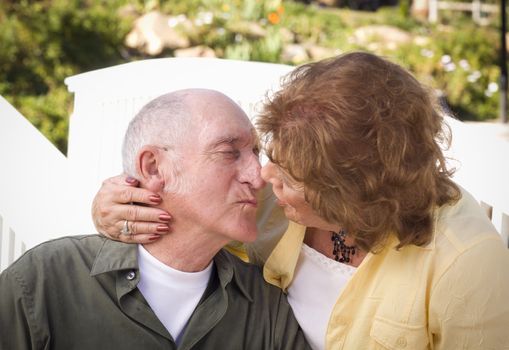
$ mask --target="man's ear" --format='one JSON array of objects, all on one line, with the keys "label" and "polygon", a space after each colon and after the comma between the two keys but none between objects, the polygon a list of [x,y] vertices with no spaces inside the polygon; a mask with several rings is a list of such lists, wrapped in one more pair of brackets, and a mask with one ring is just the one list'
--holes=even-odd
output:
[{"label": "man's ear", "polygon": [[138,153],[136,161],[137,171],[138,172],[141,186],[155,192],[160,192],[164,189],[165,185],[164,172],[162,168],[162,162],[164,155],[163,151],[157,147],[153,146],[144,146]]}]

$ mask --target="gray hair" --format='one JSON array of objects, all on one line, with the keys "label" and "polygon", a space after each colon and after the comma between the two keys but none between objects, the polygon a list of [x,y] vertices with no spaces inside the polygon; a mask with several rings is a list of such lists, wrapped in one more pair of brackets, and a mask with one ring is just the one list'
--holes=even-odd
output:
[{"label": "gray hair", "polygon": [[124,139],[122,150],[123,164],[124,172],[131,177],[138,178],[138,174],[136,168],[136,157],[143,146],[152,145],[164,147],[172,161],[173,177],[175,181],[165,187],[165,191],[176,192],[182,187],[181,181],[179,161],[181,155],[177,151],[178,146],[186,132],[191,118],[191,112],[189,106],[184,101],[184,95],[180,92],[173,92],[158,97],[147,104],[141,109],[131,121],[127,129]]}]

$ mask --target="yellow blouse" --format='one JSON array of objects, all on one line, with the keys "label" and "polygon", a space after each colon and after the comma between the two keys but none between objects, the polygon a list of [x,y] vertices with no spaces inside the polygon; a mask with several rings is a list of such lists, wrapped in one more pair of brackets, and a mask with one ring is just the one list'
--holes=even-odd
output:
[{"label": "yellow blouse", "polygon": [[[453,206],[443,207],[437,210],[434,240],[426,247],[406,246],[398,251],[393,248],[399,243],[394,235],[389,240],[381,253],[367,255],[339,297],[331,313],[326,338],[326,349],[349,349],[509,349],[509,250],[505,248],[499,235],[477,203],[467,192],[463,191],[461,200]],[[305,227],[291,222],[286,232],[272,252],[264,267],[264,275],[267,281],[285,290],[291,284],[300,249],[304,238]]]}]

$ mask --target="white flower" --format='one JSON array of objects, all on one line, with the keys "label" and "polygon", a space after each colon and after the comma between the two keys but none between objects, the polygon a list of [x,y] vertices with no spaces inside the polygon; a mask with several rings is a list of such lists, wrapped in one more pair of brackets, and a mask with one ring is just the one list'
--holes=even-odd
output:
[{"label": "white flower", "polygon": [[209,12],[200,12],[198,15],[198,17],[202,23],[207,24],[211,24],[213,21],[214,15],[212,12],[208,11]]},{"label": "white flower", "polygon": [[421,56],[429,58],[432,58],[434,56],[434,52],[432,50],[426,49],[421,49],[420,54],[421,52]]},{"label": "white flower", "polygon": [[444,66],[449,63],[452,62],[452,59],[450,55],[443,55],[441,58],[441,62]]},{"label": "white flower", "polygon": [[470,70],[470,66],[467,60],[465,59],[463,59],[459,61],[459,64],[462,69],[466,71],[469,71]]},{"label": "white flower", "polygon": [[456,64],[454,62],[450,62],[444,65],[444,70],[447,72],[451,72],[455,70],[456,68]]},{"label": "white flower", "polygon": [[175,17],[170,17],[168,20],[168,26],[172,28],[176,27],[179,23],[178,19]]},{"label": "white flower", "polygon": [[471,83],[473,83],[477,81],[481,76],[482,75],[480,71],[476,70],[477,71],[473,71],[470,75],[467,76],[467,81]]},{"label": "white flower", "polygon": [[179,24],[184,22],[188,19],[187,18],[185,14],[180,14],[180,15],[173,17],[168,18],[168,26],[173,28],[174,27],[175,27]]},{"label": "white flower", "polygon": [[498,90],[498,84],[495,82],[490,82],[487,89],[488,90],[493,93],[497,92]]}]

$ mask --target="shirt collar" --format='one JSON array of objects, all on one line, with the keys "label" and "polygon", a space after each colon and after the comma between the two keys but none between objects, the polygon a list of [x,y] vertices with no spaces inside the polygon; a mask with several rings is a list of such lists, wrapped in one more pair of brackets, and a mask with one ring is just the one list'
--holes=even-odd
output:
[{"label": "shirt collar", "polygon": [[278,243],[265,263],[263,271],[264,277],[266,281],[280,288],[286,292],[293,279],[295,270],[298,260],[305,235],[306,227],[290,220],[287,230]]},{"label": "shirt collar", "polygon": [[253,302],[253,298],[246,285],[246,284],[241,275],[241,271],[237,271],[236,265],[242,262],[235,262],[234,259],[238,259],[223,249],[221,249],[214,258],[214,261],[216,265],[217,272],[221,287],[224,289],[233,279],[235,283],[234,283],[244,296],[251,302]]},{"label": "shirt collar", "polygon": [[[137,244],[128,244],[107,239],[104,239],[104,242],[98,252],[91,270],[91,276],[95,276],[100,274],[114,271],[125,270],[138,269],[137,248]],[[252,295],[241,277],[235,267],[236,263],[233,259],[237,259],[222,249],[216,255],[214,259],[220,284],[223,289],[233,280],[240,291],[249,301],[253,301]]]},{"label": "shirt collar", "polygon": [[128,244],[107,239],[104,239],[104,242],[96,256],[94,263],[91,270],[91,276],[113,271],[133,269],[138,269],[137,252],[137,244]]}]

